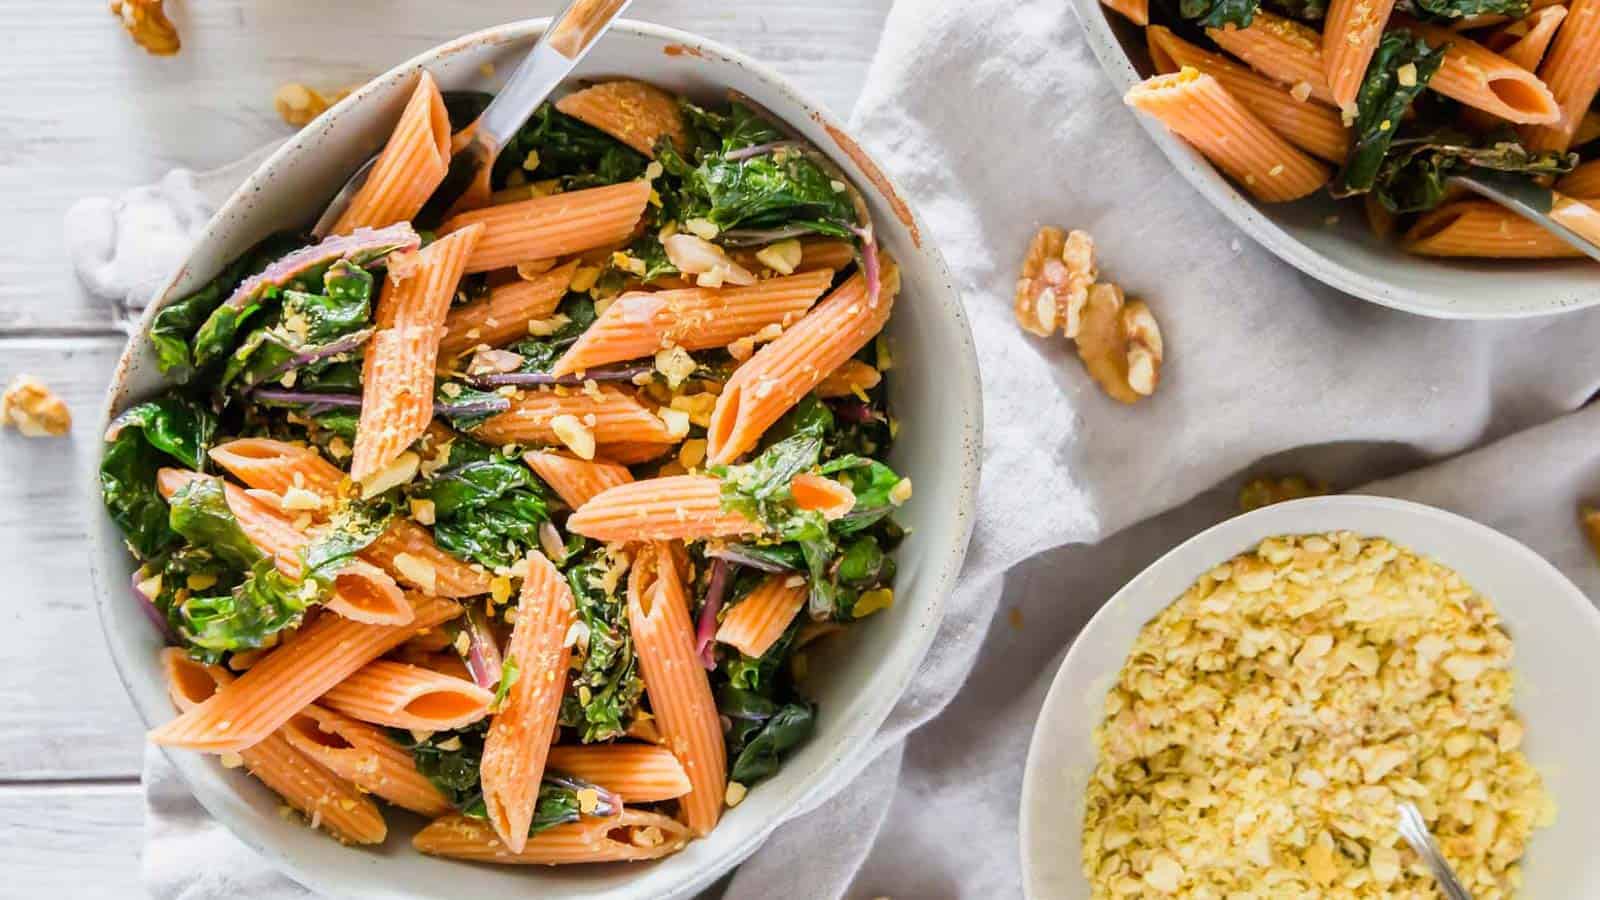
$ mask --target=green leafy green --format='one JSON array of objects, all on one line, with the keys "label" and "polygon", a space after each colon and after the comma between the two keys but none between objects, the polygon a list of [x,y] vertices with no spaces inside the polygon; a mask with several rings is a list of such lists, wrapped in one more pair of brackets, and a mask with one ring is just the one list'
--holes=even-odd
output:
[{"label": "green leafy green", "polygon": [[419,742],[410,732],[392,728],[389,733],[391,740],[411,753],[418,771],[432,782],[457,810],[465,810],[482,804],[480,766],[487,723],[486,719],[477,725],[457,730],[435,732]]},{"label": "green leafy green", "polygon": [[597,317],[593,299],[586,295],[573,293],[566,296],[555,314],[566,318],[566,323],[549,335],[525,338],[507,348],[522,356],[524,360],[519,372],[546,373],[566,351],[594,322]]},{"label": "green leafy green", "polygon": [[680,100],[680,107],[686,123],[700,150],[708,154],[725,154],[740,149],[782,141],[786,137],[778,128],[744,104],[732,103],[726,113],[720,113],[699,106],[687,100]]},{"label": "green leafy green", "polygon": [[657,147],[657,159],[675,182],[672,205],[679,220],[706,219],[724,230],[735,228],[762,229],[801,225],[817,233],[848,238],[858,216],[846,186],[834,178],[801,151],[783,149],[731,162],[720,154],[707,154],[694,165],[678,154],[668,142]]},{"label": "green leafy green", "polygon": [[1520,19],[1531,11],[1531,0],[1401,0],[1396,5],[1396,9],[1420,19],[1433,21],[1450,22],[1466,18],[1488,15],[1503,15],[1513,19]]},{"label": "green leafy green", "polygon": [[1448,128],[1428,133],[1397,138],[1381,167],[1373,191],[1386,208],[1395,213],[1419,212],[1434,208],[1446,198],[1446,179],[1454,172],[1472,169],[1519,173],[1530,176],[1557,176],[1571,171],[1577,165],[1578,155],[1556,151],[1534,152],[1523,146],[1512,131],[1494,135],[1483,141],[1476,141],[1469,135]]},{"label": "green leafy green", "polygon": [[494,568],[509,567],[539,545],[539,526],[549,519],[549,497],[543,485],[519,459],[505,457],[496,449],[460,435],[452,443],[446,465],[422,484],[418,495],[433,502],[435,510],[434,537],[439,546],[456,557]]},{"label": "green leafy green", "polygon": [[481,91],[442,91],[441,93],[448,119],[452,132],[460,131],[475,121],[487,107],[493,98],[493,94]]},{"label": "green leafy green", "polygon": [[148,443],[196,471],[205,471],[208,460],[206,454],[213,441],[218,428],[216,416],[198,402],[180,394],[173,392],[135,406],[118,416],[110,429],[119,437],[130,429],[137,429]]},{"label": "green leafy green", "polygon": [[749,786],[771,776],[781,767],[783,757],[810,737],[815,729],[815,709],[809,703],[793,702],[779,705],[769,700],[742,692],[745,698],[736,701],[726,695],[735,692],[725,686],[719,694],[719,710],[735,724],[729,735],[730,779]]},{"label": "green leafy green", "polygon": [[206,549],[224,563],[240,569],[250,569],[265,556],[247,536],[227,503],[223,483],[217,478],[197,478],[183,485],[170,497],[170,526],[192,546]]},{"label": "green leafy green", "polygon": [[199,328],[243,279],[260,271],[271,261],[298,246],[298,241],[291,235],[281,233],[270,236],[232,262],[200,289],[163,306],[152,319],[150,337],[161,372],[185,380],[194,372],[195,360],[191,353],[191,342]]},{"label": "green leafy green", "polygon": [[1307,22],[1316,23],[1324,20],[1327,12],[1327,0],[1267,0],[1267,4],[1288,16]]},{"label": "green leafy green", "polygon": [[843,474],[855,496],[855,504],[849,513],[831,524],[837,534],[852,534],[868,528],[892,512],[896,505],[892,499],[893,492],[903,479],[888,466],[876,460],[850,454],[834,458],[821,466],[819,473],[825,475]]},{"label": "green leafy green", "polygon": [[1179,11],[1183,18],[1195,22],[1200,26],[1221,28],[1230,24],[1244,29],[1250,25],[1259,7],[1259,0],[1180,0]]},{"label": "green leafy green", "polygon": [[[1384,34],[1374,54],[1357,97],[1357,115],[1352,148],[1344,167],[1329,188],[1334,197],[1346,197],[1367,192],[1373,188],[1383,163],[1407,110],[1442,65],[1448,45],[1430,49],[1427,42],[1406,29],[1397,29]],[[1415,75],[1407,79],[1411,84],[1402,84],[1398,72],[1407,68]]]},{"label": "green leafy green", "polygon": [[238,381],[247,389],[271,380],[292,376],[304,391],[314,375],[334,366],[346,365],[368,332],[373,286],[373,275],[346,260],[334,262],[323,275],[323,293],[317,294],[293,288],[281,291],[282,305],[265,323],[252,331],[228,356],[217,385],[220,394]]},{"label": "green leafy green", "polygon": [[720,675],[734,688],[768,697],[776,695],[783,661],[787,658],[799,626],[797,621],[760,657],[753,657],[740,653],[731,653],[725,656],[719,666]]},{"label": "green leafy green", "polygon": [[464,382],[452,380],[442,380],[436,384],[434,400],[436,415],[447,420],[455,430],[468,431],[479,426],[492,417],[507,408],[507,401],[495,392],[478,389]]},{"label": "green leafy green", "polygon": [[345,260],[339,260],[331,265],[323,277],[323,294],[314,294],[292,289],[283,293],[283,321],[285,329],[308,345],[320,344],[361,329],[368,323],[374,278],[371,273]]},{"label": "green leafy green", "polygon": [[514,657],[506,656],[503,661],[501,673],[493,699],[491,709],[500,710],[511,690],[520,677],[520,671]]},{"label": "green leafy green", "polygon": [[[556,110],[552,103],[542,105],[502,149],[494,166],[492,182],[496,188],[504,187],[511,172],[521,170],[529,180],[561,179],[564,190],[607,185],[637,179],[644,173],[648,160],[641,154],[606,134]],[[538,166],[530,171],[524,168],[530,152],[537,153]]]},{"label": "green leafy green", "polygon": [[620,561],[602,546],[577,556],[565,574],[575,599],[578,616],[588,633],[587,643],[580,643],[574,650],[574,665],[558,719],[564,727],[575,728],[584,743],[603,741],[623,736],[638,710],[643,687],[630,630],[618,570]]},{"label": "green leafy green", "polygon": [[385,495],[366,501],[346,500],[340,503],[330,515],[328,525],[308,545],[302,553],[307,579],[324,579],[336,573],[338,569],[372,544],[388,529],[396,513],[396,503]]},{"label": "green leafy green", "polygon": [[191,596],[180,605],[183,638],[208,661],[217,661],[221,653],[265,647],[278,633],[299,623],[306,609],[323,598],[314,580],[297,581],[282,574],[271,557],[264,557],[254,564],[249,575],[241,585],[229,592],[210,596]]},{"label": "green leafy green", "polygon": [[217,418],[201,404],[173,392],[135,406],[119,416],[110,429],[110,443],[105,447],[99,471],[102,499],[112,520],[119,526],[132,550],[142,559],[152,558],[179,538],[168,522],[168,506],[156,486],[157,471],[172,458],[193,469],[202,469],[217,428]]}]

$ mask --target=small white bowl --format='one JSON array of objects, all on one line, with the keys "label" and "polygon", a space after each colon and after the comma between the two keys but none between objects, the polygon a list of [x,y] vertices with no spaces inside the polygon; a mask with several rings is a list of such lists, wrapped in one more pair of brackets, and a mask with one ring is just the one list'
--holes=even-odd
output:
[{"label": "small white bowl", "polygon": [[1079,900],[1091,895],[1081,871],[1081,829],[1086,785],[1097,760],[1092,734],[1103,717],[1103,702],[1140,630],[1207,570],[1271,536],[1345,530],[1385,538],[1452,568],[1495,605],[1514,644],[1515,708],[1527,724],[1525,750],[1558,805],[1555,825],[1535,831],[1523,862],[1526,881],[1521,896],[1543,900],[1593,897],[1593,884],[1600,884],[1600,862],[1591,845],[1600,823],[1600,700],[1591,675],[1600,645],[1600,615],[1585,595],[1552,565],[1519,542],[1472,520],[1424,505],[1387,498],[1349,495],[1308,499],[1267,507],[1222,523],[1186,541],[1148,567],[1108,601],[1075,639],[1049,690],[1032,739],[1022,788],[1021,847],[1025,891],[1032,900]]},{"label": "small white bowl", "polygon": [[[1600,271],[1591,260],[1505,261],[1428,258],[1404,253],[1396,242],[1373,235],[1358,204],[1336,202],[1323,193],[1291,204],[1259,204],[1236,188],[1196,150],[1151,117],[1131,111],[1158,146],[1190,184],[1233,223],[1280,258],[1326,284],[1378,304],[1429,317],[1457,319],[1519,318],[1576,310],[1600,303]],[[1094,0],[1073,0],[1074,8],[1086,32],[1089,45],[1120,94],[1153,73],[1142,30]]]},{"label": "small white bowl", "polygon": [[[903,425],[890,462],[915,480],[916,495],[900,517],[913,530],[900,550],[895,605],[840,638],[811,660],[819,715],[816,733],[771,779],[755,787],[709,837],[662,861],[629,866],[495,867],[439,859],[415,853],[409,842],[422,820],[401,812],[389,811],[390,839],[381,848],[353,850],[278,815],[278,800],[259,783],[200,754],[172,750],[166,754],[210,813],[289,876],[326,896],[372,898],[468,897],[479,900],[537,896],[578,898],[666,898],[687,895],[710,884],[753,851],[785,816],[802,807],[862,750],[901,694],[936,633],[972,528],[981,434],[981,397],[974,345],[954,283],[939,253],[922,239],[927,230],[833,116],[774,71],[735,51],[696,36],[654,25],[622,20],[592,51],[574,77],[632,76],[711,101],[735,89],[776,113],[831,156],[864,191],[882,242],[900,261],[904,288],[888,330],[897,348],[891,400]],[[480,70],[488,63],[507,75],[549,20],[533,20],[501,26],[451,41],[381,75],[296,135],[247,180],[214,217],[183,268],[149,308],[193,290],[259,239],[279,228],[309,223],[354,168],[381,146],[399,115],[419,67],[426,67],[445,89],[493,89]],[[89,518],[100,619],[119,673],[145,723],[154,726],[174,717],[157,664],[160,641],[129,595],[130,558],[114,525],[99,512]],[[150,316],[125,352],[108,391],[107,415],[159,391],[163,385],[146,338]],[[89,501],[99,510],[97,485]]]}]

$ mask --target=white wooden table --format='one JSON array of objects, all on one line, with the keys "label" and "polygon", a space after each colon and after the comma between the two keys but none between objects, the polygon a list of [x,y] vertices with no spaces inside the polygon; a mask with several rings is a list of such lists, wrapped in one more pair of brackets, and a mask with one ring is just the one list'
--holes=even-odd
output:
[{"label": "white wooden table", "polygon": [[[143,839],[139,786],[143,731],[112,671],[93,608],[84,534],[87,509],[81,482],[99,449],[94,418],[124,336],[113,327],[110,307],[83,292],[69,269],[62,238],[62,214],[81,195],[114,193],[152,181],[174,166],[205,169],[231,161],[287,131],[271,107],[274,89],[289,80],[329,89],[362,80],[455,35],[506,21],[555,12],[559,0],[477,0],[449,3],[414,0],[168,0],[185,45],[177,58],[150,58],[128,40],[101,0],[0,0],[0,292],[0,381],[24,371],[41,377],[65,397],[76,419],[71,440],[26,440],[7,430],[0,438],[0,769],[0,896],[126,897],[136,895],[137,862]],[[727,42],[772,64],[843,115],[853,106],[891,0],[637,0],[630,14]]]}]

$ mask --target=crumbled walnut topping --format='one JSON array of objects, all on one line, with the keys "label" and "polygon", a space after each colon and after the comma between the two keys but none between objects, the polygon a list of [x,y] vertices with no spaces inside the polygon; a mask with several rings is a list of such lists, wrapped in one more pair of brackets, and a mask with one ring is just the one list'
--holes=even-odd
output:
[{"label": "crumbled walnut topping", "polygon": [[25,437],[65,436],[71,428],[70,411],[64,402],[41,381],[32,375],[18,374],[0,397],[0,427],[13,426]]},{"label": "crumbled walnut topping", "polygon": [[153,55],[173,55],[179,52],[181,43],[177,30],[165,13],[162,0],[111,0],[110,11],[119,18],[134,41]]}]

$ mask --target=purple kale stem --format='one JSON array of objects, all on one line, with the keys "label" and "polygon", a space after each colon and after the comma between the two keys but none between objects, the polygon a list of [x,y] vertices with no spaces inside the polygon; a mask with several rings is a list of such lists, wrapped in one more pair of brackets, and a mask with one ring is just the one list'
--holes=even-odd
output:
[{"label": "purple kale stem", "polygon": [[597,382],[616,381],[629,381],[641,374],[651,371],[652,366],[637,364],[619,367],[595,369],[584,372],[558,376],[542,373],[518,372],[468,376],[467,381],[475,387],[482,389],[491,389],[504,386],[580,385],[589,379]]},{"label": "purple kale stem", "polygon": [[700,613],[697,629],[697,651],[706,669],[715,669],[714,643],[717,624],[717,616],[726,595],[731,566],[727,560],[722,558],[714,558],[706,598]]},{"label": "purple kale stem", "polygon": [[346,259],[363,266],[369,266],[395,252],[416,250],[420,245],[420,237],[409,223],[401,222],[381,229],[358,228],[347,235],[331,236],[314,245],[294,251],[267,266],[263,271],[243,281],[223,305],[235,310],[243,310],[268,286],[282,287],[297,276],[321,264]]}]

